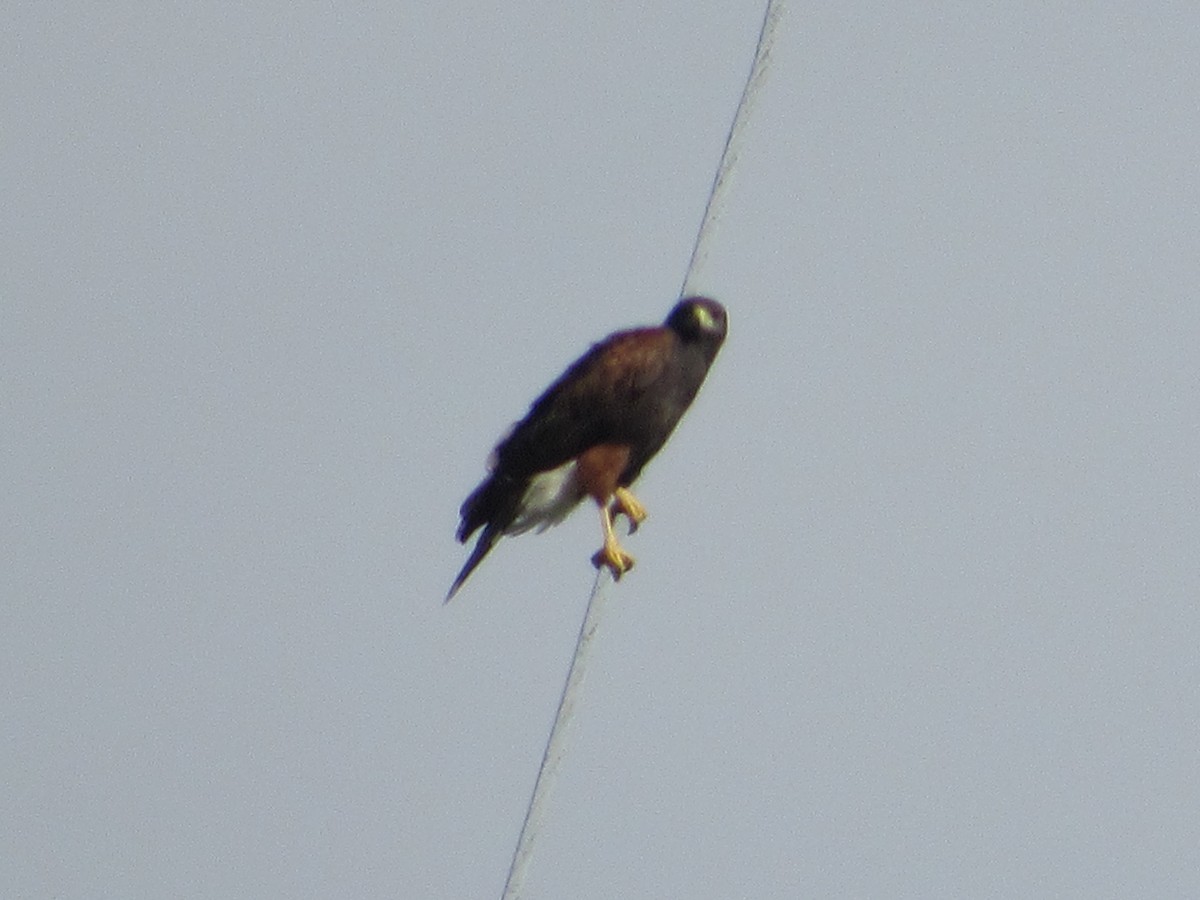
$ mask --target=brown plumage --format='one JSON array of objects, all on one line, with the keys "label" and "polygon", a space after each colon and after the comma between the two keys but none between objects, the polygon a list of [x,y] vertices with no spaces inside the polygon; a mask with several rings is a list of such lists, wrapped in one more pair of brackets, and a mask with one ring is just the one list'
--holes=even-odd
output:
[{"label": "brown plumage", "polygon": [[593,558],[595,566],[608,566],[618,578],[634,564],[617,542],[611,525],[614,515],[626,514],[633,532],[646,513],[627,488],[666,441],[698,391],[727,333],[727,315],[720,303],[700,296],[680,300],[662,326],[617,332],[592,347],[533,403],[528,413],[496,447],[489,465],[490,474],[462,505],[458,541],[465,543],[477,529],[484,530],[446,597],[448,601],[501,536],[545,528],[560,521],[587,495],[599,505],[605,544]]}]

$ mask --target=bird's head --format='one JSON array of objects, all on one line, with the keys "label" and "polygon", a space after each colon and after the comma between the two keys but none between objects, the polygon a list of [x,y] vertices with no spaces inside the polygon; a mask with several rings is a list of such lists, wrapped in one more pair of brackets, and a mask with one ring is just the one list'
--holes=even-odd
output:
[{"label": "bird's head", "polygon": [[705,297],[693,296],[679,301],[667,318],[665,324],[674,331],[686,342],[700,342],[711,345],[714,353],[723,341],[727,332],[727,313],[723,306],[716,301]]}]

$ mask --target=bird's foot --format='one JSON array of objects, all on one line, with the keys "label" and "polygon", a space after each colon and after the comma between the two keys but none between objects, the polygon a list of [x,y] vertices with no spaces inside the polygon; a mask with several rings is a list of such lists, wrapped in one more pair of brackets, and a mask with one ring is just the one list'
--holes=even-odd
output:
[{"label": "bird's foot", "polygon": [[625,515],[629,522],[628,534],[632,535],[647,517],[647,510],[627,488],[617,488],[614,493],[614,498],[611,508],[611,515],[615,517],[618,513]]},{"label": "bird's foot", "polygon": [[604,566],[611,571],[614,581],[619,581],[620,577],[634,566],[635,562],[634,558],[624,551],[615,539],[606,540],[603,547],[592,557],[592,564],[598,569]]}]

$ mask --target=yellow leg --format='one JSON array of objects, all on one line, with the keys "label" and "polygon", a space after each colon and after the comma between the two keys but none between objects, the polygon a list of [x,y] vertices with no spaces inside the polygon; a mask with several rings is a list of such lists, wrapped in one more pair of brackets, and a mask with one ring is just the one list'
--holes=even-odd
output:
[{"label": "yellow leg", "polygon": [[601,521],[604,534],[604,542],[602,547],[592,558],[593,565],[597,568],[604,566],[608,567],[612,573],[614,580],[619,580],[622,575],[633,567],[635,562],[633,558],[620,547],[612,526],[612,514],[607,506],[600,506]]},{"label": "yellow leg", "polygon": [[647,517],[647,510],[628,489],[619,486],[615,491],[610,513],[614,517],[619,514],[624,514],[629,521],[629,534],[633,534]]}]

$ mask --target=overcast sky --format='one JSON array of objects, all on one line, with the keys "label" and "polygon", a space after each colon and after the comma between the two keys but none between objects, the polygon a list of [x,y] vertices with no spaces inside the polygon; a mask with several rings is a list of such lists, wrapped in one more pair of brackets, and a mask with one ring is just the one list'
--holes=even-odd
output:
[{"label": "overcast sky", "polygon": [[[499,896],[589,591],[600,530],[590,510],[546,534],[503,541],[448,607],[440,602],[465,556],[452,532],[496,438],[588,343],[618,328],[661,321],[675,299],[760,23],[760,3],[14,3],[0,35],[0,411],[0,548],[0,895],[6,898],[454,898]],[[651,518],[626,544],[639,565],[614,591],[526,888],[534,898],[1200,897],[1200,301],[1200,8],[1193,3],[861,3],[791,4],[699,288],[728,305],[732,332],[696,405],[638,485]]]}]

